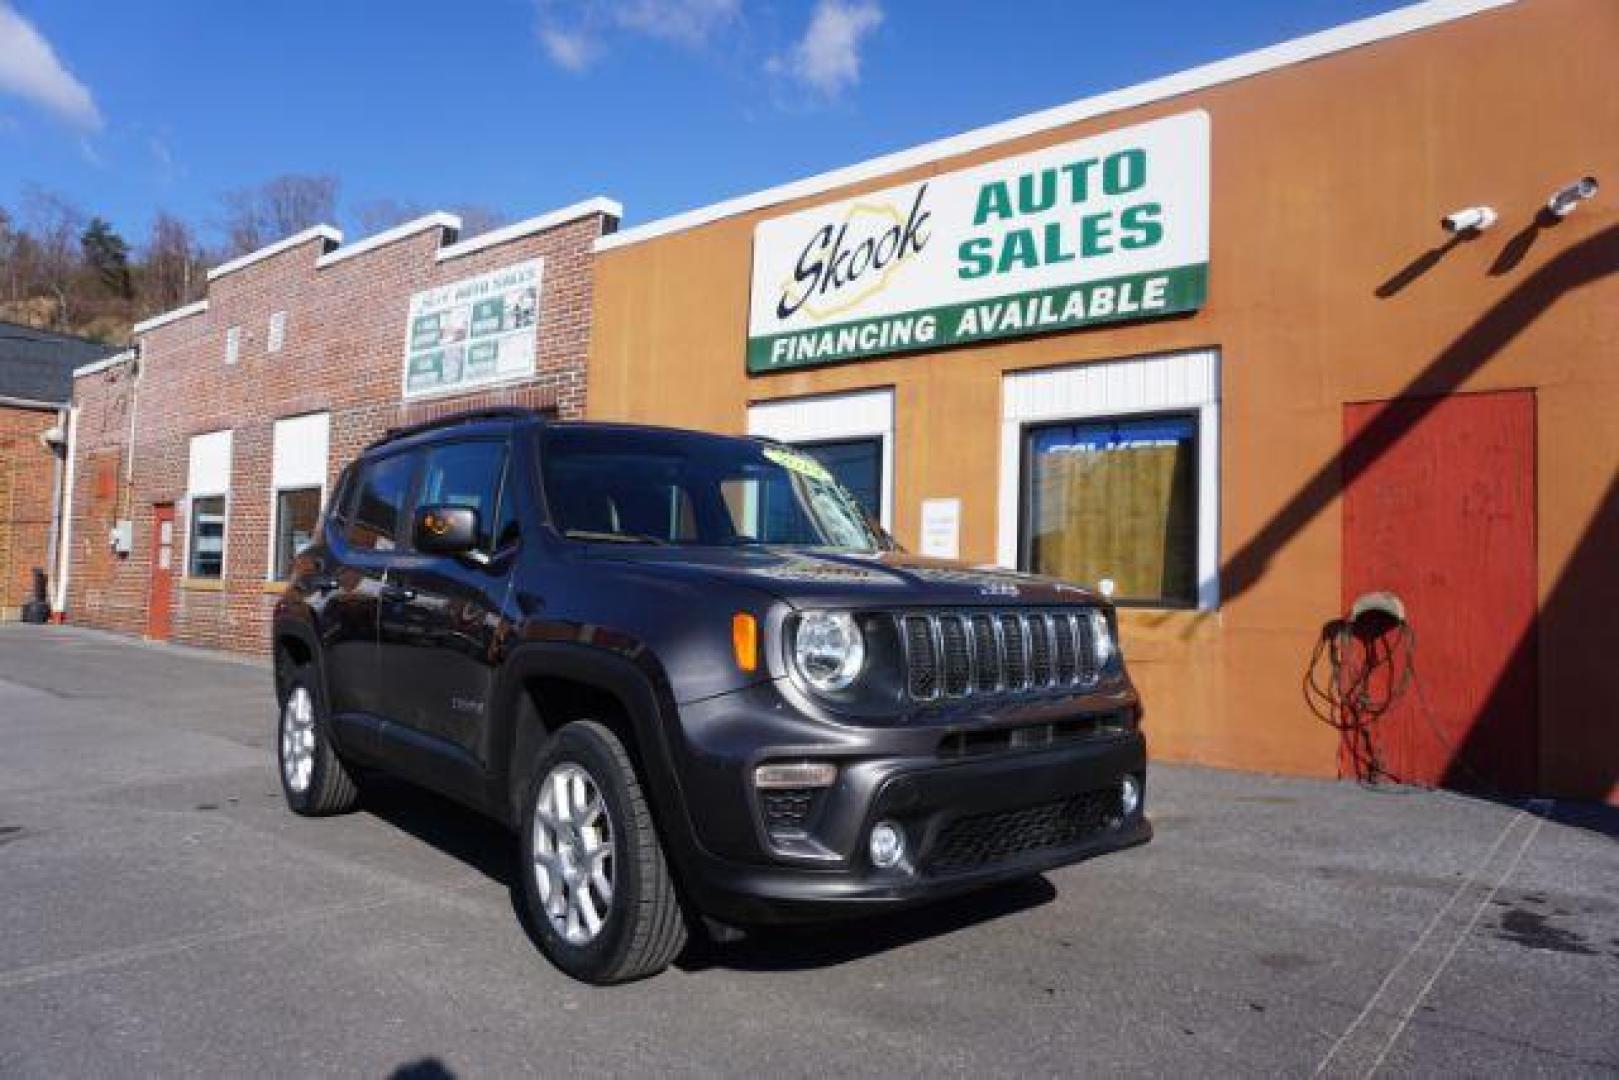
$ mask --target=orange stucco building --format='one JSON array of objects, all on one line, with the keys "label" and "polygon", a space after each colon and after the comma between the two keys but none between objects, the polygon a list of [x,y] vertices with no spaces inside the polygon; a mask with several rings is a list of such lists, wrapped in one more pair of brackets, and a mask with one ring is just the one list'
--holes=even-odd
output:
[{"label": "orange stucco building", "polygon": [[[1159,759],[1318,775],[1351,774],[1615,800],[1619,781],[1619,437],[1619,5],[1609,0],[1440,0],[610,235],[597,242],[587,414],[755,433],[836,450],[904,546],[1114,585],[1125,647],[1148,704],[1148,732]],[[1335,637],[1333,621],[1374,591],[1398,594],[1406,626]],[[1317,685],[1333,678],[1322,636],[1340,655],[1341,701],[1305,688],[1314,656]],[[1445,231],[1444,215],[1487,206],[1486,227]],[[1368,686],[1348,686],[1380,639]],[[1600,189],[1553,195],[1586,176]]]}]

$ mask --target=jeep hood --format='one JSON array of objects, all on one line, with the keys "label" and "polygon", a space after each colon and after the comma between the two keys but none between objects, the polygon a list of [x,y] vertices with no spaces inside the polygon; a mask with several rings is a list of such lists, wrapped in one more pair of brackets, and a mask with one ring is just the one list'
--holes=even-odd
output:
[{"label": "jeep hood", "polygon": [[757,546],[733,548],[689,547],[639,547],[592,545],[588,555],[595,560],[624,562],[640,570],[703,577],[770,593],[796,606],[901,607],[914,605],[1003,606],[1022,604],[1069,604],[1100,601],[1100,595],[1078,586],[1028,574],[894,552],[856,554]]}]

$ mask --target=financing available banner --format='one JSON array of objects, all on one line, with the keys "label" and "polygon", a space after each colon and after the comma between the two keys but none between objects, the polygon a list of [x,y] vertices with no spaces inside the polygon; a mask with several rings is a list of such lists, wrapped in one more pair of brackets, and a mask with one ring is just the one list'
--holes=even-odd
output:
[{"label": "financing available banner", "polygon": [[1198,310],[1206,297],[1208,271],[1210,122],[1207,112],[1193,111],[760,222],[755,229],[746,369],[754,374]]},{"label": "financing available banner", "polygon": [[410,300],[403,390],[406,399],[453,392],[522,377],[535,371],[536,330],[543,261],[537,259],[413,294]]}]

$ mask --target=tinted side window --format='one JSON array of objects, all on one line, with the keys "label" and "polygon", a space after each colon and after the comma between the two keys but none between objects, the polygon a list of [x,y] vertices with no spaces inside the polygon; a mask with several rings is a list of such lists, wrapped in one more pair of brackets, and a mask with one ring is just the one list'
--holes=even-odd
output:
[{"label": "tinted side window", "polygon": [[[506,450],[504,443],[491,441],[470,441],[441,444],[428,450],[419,505],[449,505],[467,507],[476,511],[479,519],[478,549],[487,553],[494,549],[497,525],[503,534],[506,529],[501,508],[501,483],[505,468]],[[502,534],[501,543],[509,542]]]},{"label": "tinted side window", "polygon": [[416,455],[402,454],[361,464],[352,485],[353,493],[349,501],[345,537],[349,545],[366,550],[391,551],[401,546],[405,526],[404,511],[417,459]]}]

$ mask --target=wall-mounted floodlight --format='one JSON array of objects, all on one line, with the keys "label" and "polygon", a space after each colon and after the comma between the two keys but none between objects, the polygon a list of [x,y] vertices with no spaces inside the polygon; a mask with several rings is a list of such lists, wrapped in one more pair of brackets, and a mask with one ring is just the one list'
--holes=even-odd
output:
[{"label": "wall-mounted floodlight", "polygon": [[1591,198],[1597,193],[1599,185],[1596,177],[1586,176],[1559,189],[1550,197],[1546,205],[1547,211],[1559,218],[1566,217],[1579,203]]},{"label": "wall-mounted floodlight", "polygon": [[1481,232],[1491,227],[1499,219],[1496,211],[1488,206],[1475,206],[1454,212],[1444,217],[1441,222],[1442,227],[1451,234],[1458,234],[1468,232]]}]

